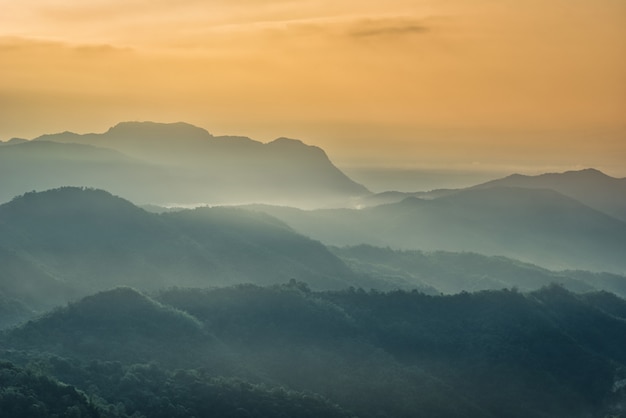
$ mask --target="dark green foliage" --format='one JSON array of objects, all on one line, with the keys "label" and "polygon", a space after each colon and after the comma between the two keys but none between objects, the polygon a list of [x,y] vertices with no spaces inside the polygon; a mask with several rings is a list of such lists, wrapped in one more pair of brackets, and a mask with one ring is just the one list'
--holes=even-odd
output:
[{"label": "dark green foliage", "polygon": [[582,299],[589,304],[604,312],[619,318],[626,320],[626,300],[623,299],[610,292],[603,291],[601,292],[594,292],[581,295]]},{"label": "dark green foliage", "polygon": [[2,362],[0,366],[0,416],[9,418],[54,418],[58,417],[73,418],[95,418],[104,417],[90,401],[73,387],[62,384],[50,377],[35,373],[29,370],[20,368],[10,363]]},{"label": "dark green foliage", "polygon": [[[345,416],[330,403],[335,403],[361,417],[599,417],[618,411],[626,400],[626,322],[618,316],[624,301],[601,294],[575,295],[556,285],[528,294],[508,290],[436,296],[404,291],[382,292],[354,289],[338,292],[313,292],[302,282],[292,281],[284,285],[268,287],[249,285],[209,290],[176,288],[158,293],[156,301],[127,288],[92,296],[6,334],[0,341],[5,348],[4,357],[15,362],[30,363],[59,380],[83,390],[101,403],[103,410],[122,416],[138,413],[147,416],[209,416],[230,416],[243,408],[252,416]],[[42,354],[52,351],[68,360]],[[601,310],[601,300],[613,301]]]},{"label": "dark green foliage", "polygon": [[[348,418],[353,416],[317,395],[286,390],[282,388],[251,384],[237,379],[214,378],[201,370],[180,370],[169,372],[151,364],[140,364],[124,366],[119,363],[95,361],[84,363],[72,361],[57,357],[40,358],[36,364],[23,369],[10,363],[0,363],[0,416],[15,418],[63,417],[72,418],[92,417],[113,418],[156,418],[223,417],[230,418],[311,417]],[[48,373],[72,385],[61,384],[55,379],[34,371],[34,367],[45,368]],[[76,390],[75,386],[87,389],[89,398],[84,394]]]},{"label": "dark green foliage", "polygon": [[185,363],[188,358],[179,356],[180,349],[198,348],[193,352],[204,352],[208,354],[215,345],[214,339],[204,331],[200,322],[188,314],[177,310],[169,306],[164,306],[130,288],[119,288],[87,297],[80,301],[58,309],[35,321],[30,321],[11,333],[13,345],[17,347],[36,347],[43,343],[47,351],[68,354],[82,358],[115,360],[122,359],[129,362],[144,361],[148,359],[159,360],[173,364]]}]

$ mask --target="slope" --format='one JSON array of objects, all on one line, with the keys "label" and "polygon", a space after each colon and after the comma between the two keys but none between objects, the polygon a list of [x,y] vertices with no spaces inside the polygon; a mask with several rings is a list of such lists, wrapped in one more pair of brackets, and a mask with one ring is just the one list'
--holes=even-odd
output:
[{"label": "slope", "polygon": [[[73,291],[61,295],[85,294],[119,285],[129,285],[142,289],[155,289],[170,286],[210,286],[245,282],[270,283],[285,281],[293,277],[305,278],[314,286],[320,288],[342,288],[353,284],[357,277],[320,243],[297,234],[281,222],[268,216],[233,208],[206,208],[160,215],[149,213],[122,199],[100,190],[67,187],[38,193],[28,193],[0,206],[0,248],[19,257],[9,257],[14,262],[0,265],[3,286],[16,292],[27,283],[40,283],[31,292],[25,288],[18,296],[25,301],[28,296],[40,300],[47,297],[38,290],[44,283],[52,289],[57,285]],[[27,260],[27,265],[17,274],[18,260]]]},{"label": "slope", "polygon": [[551,189],[577,200],[591,207],[604,212],[626,222],[626,179],[611,177],[595,169],[585,169],[577,171],[570,171],[562,173],[550,173],[533,176],[529,176],[517,174],[478,185],[473,188],[504,187],[518,187]]},{"label": "slope", "polygon": [[[626,293],[591,273],[586,277],[566,271],[557,272],[544,269],[535,265],[499,256],[486,256],[471,252],[458,253],[439,251],[434,252],[410,251],[401,251],[364,245],[350,247],[335,247],[331,250],[356,272],[383,278],[397,283],[400,288],[409,289],[420,286],[431,289],[431,292],[451,294],[467,291],[493,290],[517,288],[521,291],[532,291],[556,282],[573,292],[581,293],[594,290],[607,289],[626,297]],[[620,282],[626,287],[626,277],[618,276]]]},{"label": "slope", "polygon": [[306,145],[300,141],[283,138],[264,144],[245,137],[213,136],[205,130],[185,123],[164,124],[151,122],[125,122],[112,127],[106,133],[80,135],[68,132],[41,136],[33,141],[45,141],[88,144],[117,150],[132,157],[166,167],[179,186],[149,203],[191,203],[204,202],[213,204],[226,203],[259,202],[288,203],[315,207],[346,202],[352,198],[370,193],[364,187],[354,182],[332,164],[322,149]]},{"label": "slope", "polygon": [[202,330],[202,326],[194,317],[163,305],[132,289],[120,287],[109,291],[96,294],[57,309],[38,319],[31,321],[11,332],[11,344],[16,347],[30,348],[35,344],[46,347],[52,352],[57,352],[82,358],[115,359],[138,362],[147,356],[174,363],[181,348],[189,349],[194,344],[201,345],[206,352],[214,343],[212,338]]},{"label": "slope", "polygon": [[[382,416],[495,417],[600,417],[617,413],[626,393],[618,384],[624,379],[626,323],[614,314],[624,302],[614,301],[611,313],[596,307],[597,297],[577,296],[555,285],[526,295],[515,291],[494,291],[433,297],[415,292],[365,292],[359,289],[337,292],[311,292],[303,283],[293,282],[282,286],[260,287],[251,285],[217,289],[173,289],[158,294],[158,302],[125,288],[95,295],[3,335],[0,342],[12,358],[45,358],[50,351],[69,359],[61,361],[53,360],[50,368],[57,377],[64,375],[80,388],[102,381],[120,381],[115,377],[126,370],[128,392],[132,381],[146,382],[142,389],[157,393],[175,382],[150,384],[140,376],[159,376],[158,366],[130,366],[136,360],[159,362],[164,369],[192,368],[196,371],[175,372],[189,379],[206,374],[220,375],[319,395],[365,418]],[[71,371],[76,359],[93,360],[85,371]]]},{"label": "slope", "polygon": [[293,209],[259,206],[252,207],[282,219],[297,231],[327,244],[339,246],[365,244],[400,249],[441,250],[457,252],[468,251],[491,255],[502,255],[557,270],[578,269],[613,272],[619,274],[626,272],[626,224],[556,192],[544,189],[500,188],[493,187],[460,191],[450,195],[431,200],[409,198],[399,203],[358,210],[345,209],[305,211]]},{"label": "slope", "polygon": [[6,202],[16,195],[33,190],[43,190],[65,186],[83,186],[103,188],[125,196],[130,196],[140,201],[146,201],[158,191],[156,185],[168,188],[166,172],[159,168],[129,157],[113,150],[78,144],[66,144],[43,141],[26,141],[0,147],[0,202]]}]

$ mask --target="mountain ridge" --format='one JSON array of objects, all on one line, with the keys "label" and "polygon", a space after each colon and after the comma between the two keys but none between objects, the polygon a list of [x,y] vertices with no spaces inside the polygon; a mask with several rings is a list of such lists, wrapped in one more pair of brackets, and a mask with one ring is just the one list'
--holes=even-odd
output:
[{"label": "mountain ridge", "polygon": [[[274,284],[297,276],[320,288],[341,288],[356,284],[358,277],[322,244],[297,233],[281,221],[267,215],[236,208],[203,208],[163,214],[150,213],[121,198],[101,190],[71,187],[42,192],[29,192],[0,206],[0,259],[5,257],[13,262],[0,265],[0,289],[12,289],[11,297],[29,301],[35,310],[42,308],[35,303],[52,297],[57,302],[114,286],[124,285],[150,290],[171,286],[209,286],[249,282]],[[41,288],[41,282],[53,290],[48,294],[29,290],[28,283]],[[20,272],[28,272],[29,277],[20,277]]]},{"label": "mountain ridge", "polygon": [[[364,186],[355,182],[334,165],[324,150],[298,140],[281,137],[267,143],[240,136],[214,136],[204,129],[187,123],[121,122],[102,133],[77,134],[70,132],[42,135],[27,142],[32,143],[40,142],[89,145],[118,152],[129,158],[122,179],[108,178],[96,167],[80,165],[82,158],[75,156],[73,185],[107,189],[144,204],[196,203],[217,204],[260,203],[287,204],[305,207],[318,207],[342,205],[357,197],[371,193]],[[53,175],[65,168],[62,162],[38,153],[38,156],[24,155],[3,170],[7,172],[0,180],[16,193],[68,185],[68,176]],[[2,155],[12,152],[14,146],[31,144],[7,144],[0,147],[0,162],[11,157]],[[17,178],[28,176],[30,189],[19,190],[20,183]],[[38,169],[37,161],[43,161],[52,168],[47,175]],[[155,183],[163,183],[164,187],[156,188]]]},{"label": "mountain ridge", "polygon": [[560,173],[546,173],[534,176],[515,174],[471,187],[473,189],[486,188],[500,186],[506,186],[532,188],[544,188],[551,189],[577,200],[593,208],[606,213],[622,221],[626,221],[626,178],[620,178],[612,177],[594,168],[588,168],[580,170],[573,170]]},{"label": "mountain ridge", "polygon": [[264,211],[285,221],[297,231],[327,244],[338,246],[366,244],[397,249],[433,251],[471,251],[489,255],[502,255],[557,270],[574,269],[615,272],[622,275],[626,270],[623,256],[626,252],[626,223],[553,190],[506,187],[491,187],[461,190],[435,199],[408,198],[402,201],[361,209],[349,209],[299,210],[266,206],[251,206],[257,210]]}]

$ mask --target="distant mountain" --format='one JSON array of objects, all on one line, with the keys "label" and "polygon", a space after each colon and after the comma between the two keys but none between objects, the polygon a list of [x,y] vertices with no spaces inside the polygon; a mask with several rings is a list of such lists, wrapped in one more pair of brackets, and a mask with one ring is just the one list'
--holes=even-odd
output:
[{"label": "distant mountain", "polygon": [[410,251],[399,251],[388,248],[381,248],[365,245],[352,247],[332,248],[333,252],[338,256],[356,272],[386,279],[397,284],[399,288],[421,287],[439,293],[452,294],[468,291],[511,289],[515,288],[521,291],[533,291],[551,284],[558,284],[573,292],[580,293],[601,290],[608,290],[626,298],[626,276],[611,275],[612,280],[599,273],[564,271],[556,272],[539,267],[535,265],[499,256],[486,256],[469,252],[458,253],[439,251],[432,252]]},{"label": "distant mountain", "polygon": [[130,285],[142,289],[155,289],[171,286],[209,286],[247,282],[266,283],[283,282],[295,277],[307,281],[317,288],[341,288],[358,283],[358,277],[323,245],[296,233],[283,223],[266,215],[235,208],[204,208],[160,215],[147,212],[122,199],[103,191],[68,187],[37,193],[28,193],[0,206],[0,260],[7,261],[0,264],[0,292],[38,309],[85,294],[119,285]]},{"label": "distant mountain", "polygon": [[10,145],[14,145],[19,143],[28,142],[28,140],[21,138],[13,138],[9,140],[4,142],[2,141],[0,141],[0,146]]},{"label": "distant mountain", "polygon": [[[130,196],[139,201],[148,201],[162,193],[161,189],[176,190],[175,183],[164,169],[127,156],[117,151],[88,145],[68,143],[68,144],[45,141],[24,141],[0,147],[0,202],[7,202],[14,196],[33,190],[44,190],[66,186],[86,186],[103,188],[121,195]],[[176,199],[177,195],[173,192],[171,198]]]},{"label": "distant mountain", "polygon": [[595,169],[585,169],[578,171],[570,171],[562,173],[551,173],[534,176],[516,174],[500,179],[474,186],[474,188],[507,187],[544,188],[553,190],[577,200],[591,207],[604,212],[626,222],[626,178],[617,178],[611,177]]},{"label": "distant mountain", "polygon": [[[117,173],[114,168],[109,171],[113,178],[100,179],[100,166],[91,168],[88,161],[91,157],[76,154],[66,156],[66,174],[72,176],[70,183],[66,177],[56,178],[54,170],[42,173],[29,153],[21,156],[19,173],[28,172],[37,173],[30,176],[41,181],[31,188],[38,190],[65,185],[100,187],[123,192],[124,196],[143,203],[166,204],[174,202],[183,204],[204,203],[212,204],[261,202],[312,207],[345,204],[355,198],[369,193],[365,187],[352,181],[334,165],[320,148],[306,145],[298,140],[280,138],[266,144],[244,137],[214,136],[205,130],[185,123],[164,124],[149,122],[125,122],[112,127],[106,133],[80,135],[69,132],[41,136],[31,141],[64,144],[78,144],[116,151],[130,157],[124,162],[133,164]],[[0,147],[0,162],[3,154],[15,153],[14,147],[29,144],[20,143]],[[54,154],[48,160],[39,153],[37,158],[46,165],[56,163]],[[20,152],[38,152],[32,146],[21,148]],[[16,167],[4,171],[10,175]],[[15,189],[12,181],[4,180]],[[16,158],[10,154],[7,159]]]},{"label": "distant mountain", "polygon": [[389,191],[367,195],[355,200],[355,207],[362,208],[402,202],[401,201],[408,198],[416,198],[430,200],[452,194],[459,191],[459,189],[437,189],[437,190],[417,192],[409,192]]},{"label": "distant mountain", "polygon": [[456,252],[468,251],[491,255],[502,255],[557,270],[574,269],[611,272],[621,274],[626,273],[626,223],[593,209],[554,191],[538,189],[493,187],[465,190],[431,200],[408,198],[398,203],[357,210],[346,209],[305,211],[294,209],[259,206],[252,207],[283,220],[297,231],[327,244],[341,246],[367,243],[376,246],[429,251],[440,250]]}]

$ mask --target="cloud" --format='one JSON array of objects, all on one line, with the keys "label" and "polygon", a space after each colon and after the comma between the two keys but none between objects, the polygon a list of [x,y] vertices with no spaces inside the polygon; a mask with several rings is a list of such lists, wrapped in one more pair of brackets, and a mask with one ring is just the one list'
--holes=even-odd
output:
[{"label": "cloud", "polygon": [[130,47],[120,47],[105,43],[89,43],[73,44],[52,40],[29,38],[10,36],[0,36],[0,53],[31,53],[47,51],[50,53],[68,52],[98,54],[124,53],[134,51]]},{"label": "cloud", "polygon": [[430,27],[425,25],[423,21],[419,20],[398,18],[399,19],[370,19],[361,21],[355,24],[349,31],[349,35],[355,38],[395,37],[419,35],[426,33],[430,31]]}]

